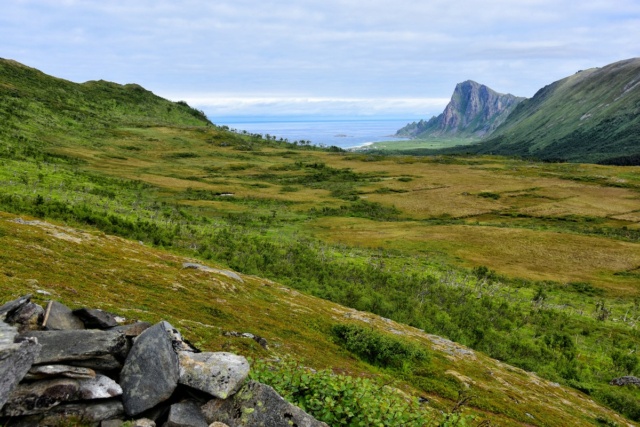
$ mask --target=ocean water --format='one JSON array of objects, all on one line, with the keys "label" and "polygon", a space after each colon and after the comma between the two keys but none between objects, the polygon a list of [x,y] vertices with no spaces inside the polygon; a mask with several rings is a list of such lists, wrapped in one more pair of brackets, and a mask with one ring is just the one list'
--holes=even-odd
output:
[{"label": "ocean water", "polygon": [[365,146],[375,142],[399,140],[404,139],[392,137],[396,131],[416,119],[347,119],[339,120],[333,119],[321,120],[293,118],[223,118],[209,118],[217,125],[226,125],[233,129],[266,135],[266,134],[291,141],[308,140],[314,145],[335,146],[346,149]]}]

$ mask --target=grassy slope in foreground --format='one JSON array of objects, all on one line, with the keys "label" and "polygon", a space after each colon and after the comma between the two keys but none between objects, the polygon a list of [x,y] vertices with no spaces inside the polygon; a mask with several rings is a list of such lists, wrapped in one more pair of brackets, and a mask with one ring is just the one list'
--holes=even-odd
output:
[{"label": "grassy slope in foreground", "polygon": [[[44,304],[45,298],[55,298],[74,308],[84,306],[98,307],[124,316],[154,322],[165,318],[182,330],[186,338],[205,349],[215,351],[232,351],[256,358],[292,357],[313,368],[327,368],[357,376],[382,376],[387,382],[414,394],[416,389],[402,380],[403,374],[367,364],[337,344],[330,329],[337,324],[359,325],[417,344],[430,352],[430,364],[419,376],[433,383],[435,391],[427,394],[436,408],[453,406],[452,396],[444,396],[436,390],[460,390],[463,396],[474,396],[465,412],[489,419],[496,425],[551,425],[558,426],[599,425],[597,420],[624,422],[617,414],[596,404],[581,393],[542,379],[533,374],[514,368],[454,343],[395,322],[302,294],[271,281],[241,274],[242,282],[220,274],[182,268],[182,264],[193,260],[91,230],[84,230],[38,221],[17,221],[14,215],[0,214],[0,301],[27,293],[33,293],[37,302]],[[265,350],[252,340],[224,336],[225,331],[249,332],[267,338],[270,350]],[[37,294],[37,289],[51,292],[51,297]]]}]

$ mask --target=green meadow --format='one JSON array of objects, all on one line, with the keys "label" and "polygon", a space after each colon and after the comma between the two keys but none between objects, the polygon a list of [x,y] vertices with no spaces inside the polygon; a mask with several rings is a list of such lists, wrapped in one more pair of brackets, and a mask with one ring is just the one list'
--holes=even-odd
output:
[{"label": "green meadow", "polygon": [[[640,168],[570,163],[546,163],[494,156],[433,156],[385,155],[309,147],[305,144],[228,131],[211,123],[189,105],[161,100],[139,87],[97,82],[77,85],[2,61],[0,115],[0,298],[6,299],[43,288],[70,306],[90,305],[144,320],[165,318],[183,330],[188,339],[206,349],[236,351],[255,359],[255,377],[273,384],[286,396],[334,425],[480,425],[622,425],[626,420],[640,420],[639,390],[608,385],[612,377],[640,374],[638,321],[640,317]],[[197,262],[242,273],[243,283],[225,276],[183,269],[182,262]],[[223,335],[228,330],[255,333],[271,342],[268,351],[252,341]],[[388,390],[390,412],[376,407],[373,390]],[[327,397],[331,410],[318,403],[318,390],[345,390]],[[356,418],[363,413],[379,414],[374,421]],[[420,404],[408,397],[424,396],[430,403]],[[286,361],[269,368],[275,357]],[[351,398],[360,389],[363,400]]]}]

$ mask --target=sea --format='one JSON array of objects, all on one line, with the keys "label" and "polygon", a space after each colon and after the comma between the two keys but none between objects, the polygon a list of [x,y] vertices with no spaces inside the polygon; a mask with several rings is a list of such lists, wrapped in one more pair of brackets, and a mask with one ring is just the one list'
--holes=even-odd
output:
[{"label": "sea", "polygon": [[345,149],[364,147],[376,142],[387,141],[399,141],[405,139],[393,137],[398,130],[416,119],[377,119],[371,118],[325,119],[278,117],[210,117],[211,121],[220,126],[225,125],[237,131],[246,131],[250,133],[274,136],[278,139],[283,138],[291,142],[303,140],[310,141],[314,145],[330,147],[335,146]]}]

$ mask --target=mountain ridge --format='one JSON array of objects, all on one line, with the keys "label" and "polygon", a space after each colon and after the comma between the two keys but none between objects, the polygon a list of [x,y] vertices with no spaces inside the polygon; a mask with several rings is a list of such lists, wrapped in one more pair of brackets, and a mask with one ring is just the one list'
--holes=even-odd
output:
[{"label": "mountain ridge", "polygon": [[427,121],[414,122],[397,131],[396,136],[401,136],[417,138],[433,138],[449,136],[477,138],[481,138],[489,134],[503,122],[516,105],[526,98],[499,93],[484,85],[471,80],[468,80],[457,84],[450,101],[441,115],[433,117]]},{"label": "mountain ridge", "polygon": [[543,87],[531,98],[519,104],[501,125],[485,140],[473,147],[460,147],[458,151],[512,155],[550,160],[578,161],[582,162],[624,164],[624,159],[640,155],[640,58],[632,58],[613,63],[603,67],[583,70]]}]

